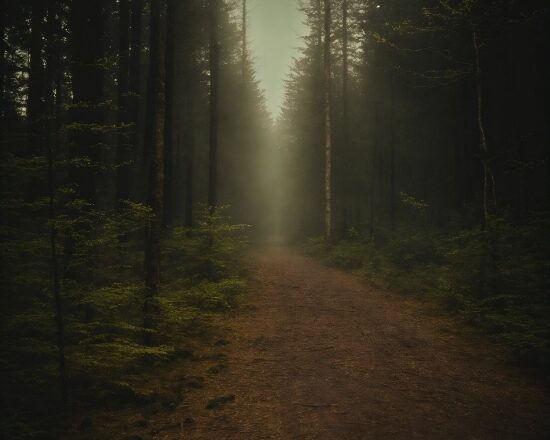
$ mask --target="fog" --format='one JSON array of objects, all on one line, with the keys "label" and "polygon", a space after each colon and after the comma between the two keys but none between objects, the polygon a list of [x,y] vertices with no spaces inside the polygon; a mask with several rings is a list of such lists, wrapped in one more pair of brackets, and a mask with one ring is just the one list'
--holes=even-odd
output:
[{"label": "fog", "polygon": [[305,17],[298,5],[298,0],[248,0],[249,26],[249,42],[257,78],[260,82],[260,86],[267,102],[267,107],[273,117],[277,119],[283,102],[285,91],[285,80],[289,73],[293,58],[299,55],[299,49],[303,44],[303,38],[307,33],[307,28],[304,23]]}]

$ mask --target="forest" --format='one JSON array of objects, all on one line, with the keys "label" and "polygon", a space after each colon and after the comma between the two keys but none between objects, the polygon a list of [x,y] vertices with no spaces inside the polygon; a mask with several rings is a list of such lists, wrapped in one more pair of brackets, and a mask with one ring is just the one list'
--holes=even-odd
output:
[{"label": "forest", "polygon": [[307,30],[284,81],[285,93],[279,115],[269,112],[250,32],[251,9],[263,7],[260,0],[0,0],[0,220],[2,285],[0,298],[1,392],[0,438],[12,440],[57,439],[282,439],[544,438],[548,434],[550,329],[550,4],[543,0],[294,0]]}]

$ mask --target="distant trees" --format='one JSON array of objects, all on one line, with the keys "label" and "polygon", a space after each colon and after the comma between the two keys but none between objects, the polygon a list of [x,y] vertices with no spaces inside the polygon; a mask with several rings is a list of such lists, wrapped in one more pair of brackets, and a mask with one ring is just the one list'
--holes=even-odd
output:
[{"label": "distant trees", "polygon": [[343,149],[347,150],[349,142],[349,114],[348,110],[349,106],[349,95],[348,97],[349,89],[349,34],[348,23],[349,5],[348,0],[343,0],[342,3],[342,115]]},{"label": "distant trees", "polygon": [[324,180],[325,202],[325,236],[328,242],[332,240],[332,218],[333,214],[332,209],[332,113],[332,107],[331,103],[332,99],[331,76],[331,42],[332,38],[331,31],[331,23],[332,19],[331,8],[331,0],[324,0],[324,137],[325,171]]}]

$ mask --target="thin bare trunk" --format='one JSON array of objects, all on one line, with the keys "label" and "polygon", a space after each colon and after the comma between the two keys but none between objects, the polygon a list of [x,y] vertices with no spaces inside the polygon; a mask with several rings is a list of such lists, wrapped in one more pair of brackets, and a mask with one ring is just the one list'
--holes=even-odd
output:
[{"label": "thin bare trunk", "polygon": [[220,5],[219,0],[210,0],[210,43],[209,47],[210,92],[210,127],[209,150],[209,179],[208,202],[209,207],[212,208],[217,205],[217,167],[218,145],[218,131],[219,111],[218,107],[219,95],[219,58],[220,54],[219,33],[219,13]]},{"label": "thin bare trunk", "polygon": [[347,151],[349,140],[349,126],[348,103],[348,94],[349,72],[349,60],[348,47],[349,43],[348,26],[348,0],[343,0],[342,9],[343,37],[342,60],[342,65],[343,69],[342,76],[342,85],[343,129],[344,149]]},{"label": "thin bare trunk", "polygon": [[394,72],[392,72],[390,80],[390,202],[389,200],[390,208],[390,227],[394,230],[396,217],[396,210],[395,177],[395,87]]},{"label": "thin bare trunk", "polygon": [[57,249],[58,233],[55,223],[56,213],[55,205],[56,181],[55,159],[57,146],[59,142],[60,114],[62,106],[61,85],[62,78],[61,71],[61,53],[60,42],[62,33],[61,26],[60,11],[56,0],[50,0],[48,7],[48,46],[47,69],[47,91],[46,100],[48,116],[47,156],[48,164],[48,193],[49,203],[51,278],[57,335],[58,366],[60,393],[64,404],[68,398],[68,379],[66,366],[65,345],[65,326],[61,292],[61,279],[58,247]]},{"label": "thin bare trunk", "polygon": [[[133,172],[130,172],[130,181],[135,185],[134,178],[135,180],[134,172],[136,171],[137,147],[139,142],[140,132],[138,126],[141,101],[141,84],[142,70],[141,66],[142,38],[142,12],[143,7],[142,0],[131,0],[130,15],[131,22],[130,39],[130,54],[129,63],[130,67],[129,78],[129,100],[128,104],[129,110],[129,120],[132,125],[129,135],[129,146],[128,157],[132,164]],[[134,197],[138,194],[132,193]]]},{"label": "thin bare trunk", "polygon": [[483,111],[483,101],[482,78],[481,59],[480,50],[481,46],[478,32],[474,27],[472,31],[474,53],[475,57],[475,79],[477,107],[477,121],[480,138],[480,145],[482,156],[483,186],[482,193],[483,219],[486,224],[490,216],[496,209],[496,194],[495,181],[491,164],[490,151],[486,134]]},{"label": "thin bare trunk", "polygon": [[45,13],[45,9],[43,0],[32,0],[31,29],[29,84],[27,111],[30,131],[29,142],[29,153],[34,154],[40,154],[42,147],[44,128],[43,103],[45,83],[44,78],[44,72],[42,56],[43,48],[43,21]]},{"label": "thin bare trunk", "polygon": [[[151,0],[151,52],[150,65],[151,85],[154,89],[152,95],[152,109],[153,125],[150,159],[149,203],[153,212],[153,217],[150,223],[146,246],[145,262],[146,278],[146,290],[144,306],[144,328],[153,328],[153,320],[156,307],[156,299],[160,290],[160,272],[161,268],[160,253],[160,242],[161,238],[164,195],[164,137],[165,115],[165,45],[162,21],[162,14],[161,10],[162,0]],[[149,343],[151,338],[147,338]]]},{"label": "thin bare trunk", "polygon": [[[342,84],[342,128],[343,142],[342,146],[344,157],[347,157],[349,146],[349,124],[348,101],[349,65],[349,60],[348,47],[349,43],[348,26],[348,0],[343,0],[342,5]],[[347,234],[348,225],[348,221],[347,217],[348,213],[348,194],[347,196],[348,186],[347,184],[342,188],[340,190],[342,206],[343,234]],[[347,182],[347,178],[344,176],[345,181]]]},{"label": "thin bare trunk", "polygon": [[6,17],[4,0],[0,0],[0,147],[3,147],[4,120],[5,116],[5,103],[6,99],[5,95],[6,61],[6,53],[7,49],[6,38]]},{"label": "thin bare trunk", "polygon": [[166,100],[166,114],[164,139],[165,153],[165,157],[164,206],[164,224],[167,225],[172,222],[174,197],[173,198],[174,184],[173,162],[174,150],[174,124],[174,99],[175,77],[175,54],[176,22],[177,4],[176,0],[168,0],[167,15],[166,48],[166,88],[165,92]]},{"label": "thin bare trunk", "polygon": [[185,226],[189,227],[193,227],[193,195],[194,187],[193,183],[194,179],[194,151],[195,147],[194,130],[194,107],[193,88],[191,85],[191,79],[195,75],[190,75],[188,83],[187,93],[188,93],[186,106],[187,116],[187,124],[185,148],[185,214]]},{"label": "thin bare trunk", "polygon": [[105,106],[101,105],[104,100],[106,70],[102,64],[107,48],[105,35],[108,21],[106,7],[109,3],[105,0],[98,1],[76,0],[71,2],[70,25],[71,73],[72,96],[74,105],[70,112],[71,123],[81,124],[83,129],[72,131],[70,135],[71,158],[83,158],[90,161],[91,165],[86,167],[71,166],[69,172],[70,181],[77,183],[77,197],[96,203],[99,197],[98,190],[98,169],[101,164],[101,146],[105,140],[105,134],[93,128],[105,122],[106,112]]},{"label": "thin bare trunk", "polygon": [[379,106],[377,98],[373,101],[374,135],[374,140],[371,161],[370,197],[370,216],[369,235],[371,240],[374,240],[375,228],[375,222],[376,218],[375,211],[377,206],[376,201],[376,188],[378,164],[379,144],[380,139],[379,132],[380,134],[379,125],[380,121],[379,114]]},{"label": "thin bare trunk", "polygon": [[118,86],[118,115],[119,131],[117,150],[117,199],[121,201],[129,198],[129,150],[128,134],[126,128],[128,121],[129,64],[130,48],[130,19],[129,0],[119,0],[119,53]]},{"label": "thin bare trunk", "polygon": [[327,241],[332,241],[332,145],[332,132],[331,109],[331,0],[324,0],[324,96],[324,140],[325,162],[324,189],[325,187],[325,237]]},{"label": "thin bare trunk", "polygon": [[[195,92],[197,83],[200,82],[198,73],[196,67],[197,64],[195,42],[192,31],[187,30],[183,39],[184,43],[182,49],[185,55],[183,69],[185,77],[185,91],[186,99],[184,112],[186,117],[183,132],[183,155],[184,165],[183,169],[184,175],[184,225],[189,228],[193,227],[194,196],[195,142]],[[192,16],[192,6],[191,2],[186,1],[183,5],[185,16]]]}]

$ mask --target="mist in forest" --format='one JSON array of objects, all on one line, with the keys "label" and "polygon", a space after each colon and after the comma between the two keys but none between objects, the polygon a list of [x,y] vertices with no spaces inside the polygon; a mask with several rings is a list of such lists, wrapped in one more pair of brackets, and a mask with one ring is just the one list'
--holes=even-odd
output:
[{"label": "mist in forest", "polygon": [[297,1],[248,0],[249,30],[248,32],[250,48],[255,72],[267,104],[268,109],[274,119],[279,116],[285,95],[285,82],[288,77],[293,62],[293,58],[298,56],[303,45],[303,39],[308,31],[305,25],[305,16]]},{"label": "mist in forest", "polygon": [[[428,302],[502,351],[505,358],[535,382],[547,380],[550,355],[550,37],[550,8],[544,0],[20,0],[0,2],[0,188],[2,379],[0,437],[17,440],[83,437],[84,433],[103,424],[98,410],[147,407],[146,414],[175,411],[183,400],[228,368],[225,351],[233,349],[220,328],[258,291],[249,313],[281,310],[263,321],[292,322],[297,341],[308,340],[307,331],[319,331],[314,284],[328,307],[326,326],[373,325],[368,319],[349,320],[340,312],[364,313],[358,291],[396,320],[399,315],[379,292],[361,290],[365,284]],[[196,423],[192,416],[150,430],[150,420],[127,421],[143,439]],[[208,399],[207,410],[236,402],[234,393]],[[190,362],[211,362],[200,376],[190,373]],[[311,312],[305,327],[293,318],[301,307]],[[286,371],[303,371],[303,365],[286,365]],[[318,352],[304,343],[296,352]],[[484,425],[477,420],[452,429]],[[292,360],[283,346],[280,362]],[[247,348],[263,345],[261,334]],[[402,347],[421,350],[415,340]],[[325,407],[314,402],[304,406],[314,410]],[[337,311],[331,298],[347,306]],[[507,414],[500,406],[489,414]]]}]

